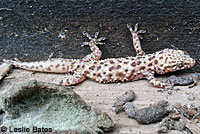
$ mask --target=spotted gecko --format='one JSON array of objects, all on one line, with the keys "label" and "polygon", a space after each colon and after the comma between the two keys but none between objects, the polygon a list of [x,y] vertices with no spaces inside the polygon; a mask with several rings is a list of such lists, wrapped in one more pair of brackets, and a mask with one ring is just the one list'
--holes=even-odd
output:
[{"label": "spotted gecko", "polygon": [[159,74],[163,74],[193,67],[196,62],[193,58],[191,58],[189,54],[181,50],[168,49],[168,48],[151,54],[147,54],[142,50],[140,40],[139,38],[141,33],[145,33],[145,30],[138,30],[138,24],[136,24],[134,31],[130,25],[127,26],[132,35],[133,45],[136,51],[136,57],[114,58],[107,59],[101,60],[100,59],[102,53],[96,44],[105,44],[101,42],[107,38],[102,37],[98,38],[98,31],[95,35],[93,39],[87,32],[82,32],[89,40],[89,42],[84,42],[84,46],[88,44],[92,52],[92,53],[88,55],[81,59],[50,59],[46,61],[32,62],[22,62],[10,60],[5,60],[3,61],[13,65],[20,68],[32,71],[46,72],[57,73],[62,73],[66,74],[70,73],[73,74],[73,78],[61,80],[58,84],[65,85],[75,85],[82,82],[88,78],[96,81],[100,83],[125,82],[146,78],[153,86],[163,88],[168,88],[171,86],[166,82],[162,82],[155,78],[154,75],[155,73]]}]

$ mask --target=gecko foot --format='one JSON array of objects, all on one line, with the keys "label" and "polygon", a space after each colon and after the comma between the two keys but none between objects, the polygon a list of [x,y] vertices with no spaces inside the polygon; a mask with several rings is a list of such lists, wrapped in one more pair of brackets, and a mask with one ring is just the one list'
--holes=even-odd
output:
[{"label": "gecko foot", "polygon": [[182,89],[178,88],[175,88],[174,86],[168,85],[170,86],[167,86],[161,89],[157,90],[159,92],[163,93],[164,92],[168,92],[168,94],[172,94],[172,91],[180,91]]},{"label": "gecko foot", "polygon": [[[132,35],[137,34],[147,33],[146,32],[145,30],[138,30],[138,23],[136,23],[134,31],[133,28],[132,29],[131,25],[127,24],[127,28],[128,28]],[[141,38],[142,40],[142,36],[138,36]]]},{"label": "gecko foot", "polygon": [[100,41],[103,41],[107,38],[103,37],[98,38],[99,32],[96,32],[93,39],[87,32],[83,32],[83,36],[84,35],[91,41],[87,42],[85,42],[80,46],[82,47],[88,45],[92,45],[101,44],[99,45],[106,44]]}]

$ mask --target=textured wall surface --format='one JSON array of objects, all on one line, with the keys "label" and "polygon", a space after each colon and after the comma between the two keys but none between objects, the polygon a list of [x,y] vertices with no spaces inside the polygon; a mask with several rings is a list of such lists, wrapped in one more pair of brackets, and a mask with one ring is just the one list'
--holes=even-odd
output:
[{"label": "textured wall surface", "polygon": [[[200,2],[197,0],[190,1],[170,0],[120,0],[116,1],[110,0],[105,1],[95,0],[88,1],[76,0],[0,0],[0,61],[4,58],[8,59],[16,57],[24,61],[28,61],[43,60],[47,59],[50,54],[54,53],[53,58],[59,57],[68,58],[80,58],[91,52],[88,47],[81,48],[81,43],[88,40],[82,35],[81,31],[87,31],[91,34],[93,34],[97,31],[101,32],[101,36],[107,37],[106,44],[100,47],[103,53],[102,58],[117,57],[134,56],[135,52],[132,46],[131,36],[125,24],[129,24],[133,25],[138,22],[141,29],[147,30],[142,41],[142,46],[146,53],[151,53],[166,48],[176,48],[185,50],[197,60],[198,64],[193,69],[189,70],[198,72],[200,66],[199,62],[200,56],[199,57],[200,46],[199,42],[200,24]],[[66,36],[64,39],[59,38],[60,33]]]}]

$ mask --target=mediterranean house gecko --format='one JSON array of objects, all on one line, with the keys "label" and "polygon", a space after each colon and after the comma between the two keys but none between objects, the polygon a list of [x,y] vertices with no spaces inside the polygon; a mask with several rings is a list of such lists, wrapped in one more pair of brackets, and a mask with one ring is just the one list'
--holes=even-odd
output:
[{"label": "mediterranean house gecko", "polygon": [[88,78],[96,81],[101,83],[123,82],[136,80],[146,78],[153,86],[163,88],[171,88],[167,82],[162,82],[156,79],[154,76],[155,73],[159,74],[163,74],[180,70],[190,68],[195,65],[196,61],[192,58],[191,58],[189,54],[181,50],[168,49],[168,48],[151,54],[147,54],[142,50],[139,35],[146,32],[143,30],[138,30],[138,24],[136,24],[134,31],[130,25],[126,25],[130,31],[132,35],[133,45],[136,51],[136,57],[117,58],[113,58],[101,60],[99,60],[101,56],[102,52],[100,50],[97,46],[97,44],[105,44],[101,42],[107,38],[102,37],[98,38],[98,31],[95,35],[93,39],[88,33],[84,32],[82,33],[91,41],[87,42],[84,42],[83,46],[87,45],[91,48],[92,53],[88,55],[81,59],[50,59],[46,61],[32,62],[23,62],[8,60],[3,61],[13,65],[20,68],[32,71],[46,72],[57,73],[63,73],[67,74],[69,73],[73,74],[73,78],[61,80],[58,84],[65,85],[75,85],[82,82]]}]

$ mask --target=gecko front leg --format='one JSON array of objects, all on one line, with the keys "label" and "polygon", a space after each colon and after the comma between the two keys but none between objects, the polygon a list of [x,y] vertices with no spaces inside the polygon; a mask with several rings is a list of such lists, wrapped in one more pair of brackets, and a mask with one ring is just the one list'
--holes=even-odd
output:
[{"label": "gecko front leg", "polygon": [[173,86],[172,86],[168,83],[167,83],[160,81],[154,77],[154,73],[148,72],[150,73],[146,73],[146,77],[150,84],[151,84],[155,87],[162,88],[166,89],[164,90],[174,89]]},{"label": "gecko front leg", "polygon": [[132,35],[133,43],[133,45],[136,51],[138,57],[139,56],[144,56],[145,54],[145,53],[142,49],[139,37],[142,38],[138,35],[141,33],[145,33],[147,31],[143,30],[139,30],[138,32],[138,22],[135,26],[135,27],[134,31],[130,25],[127,25],[128,28]]},{"label": "gecko front leg", "polygon": [[91,54],[85,56],[82,60],[84,61],[99,60],[101,57],[102,53],[98,47],[97,48],[97,44],[106,44],[101,42],[102,41],[103,41],[107,38],[103,37],[98,38],[99,32],[96,32],[94,38],[91,37],[87,32],[83,32],[83,36],[84,35],[91,41],[87,42],[84,42],[82,45],[82,47],[88,45],[89,45],[90,48],[92,52]]},{"label": "gecko front leg", "polygon": [[74,75],[73,73],[72,78],[65,79],[60,81],[59,84],[62,85],[75,85],[82,82],[83,81],[87,78],[86,76],[78,71],[76,70],[80,69],[81,67],[83,68],[85,62],[87,62],[93,60],[99,60],[101,57],[102,52],[100,50],[97,46],[97,44],[105,44],[100,41],[102,41],[106,39],[107,38],[103,37],[98,38],[99,32],[96,32],[94,38],[91,37],[87,32],[83,32],[83,36],[84,35],[91,41],[87,42],[84,42],[82,46],[82,47],[86,45],[90,45],[89,46],[92,52],[91,54],[85,56],[83,59],[79,60],[76,61],[73,66],[74,66],[74,70],[75,70],[78,72],[74,72]]}]

